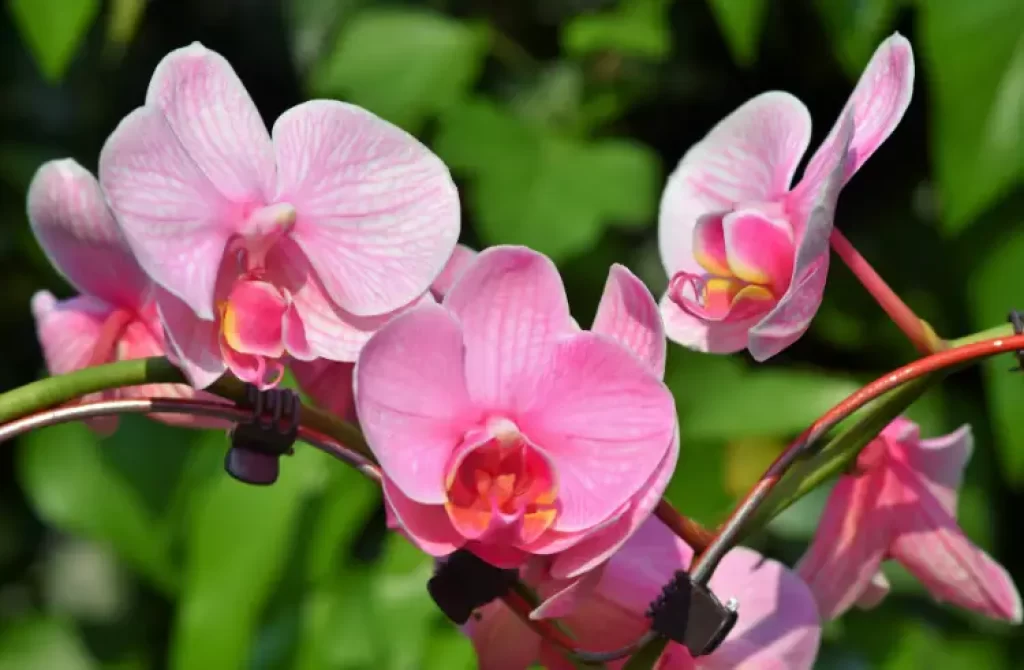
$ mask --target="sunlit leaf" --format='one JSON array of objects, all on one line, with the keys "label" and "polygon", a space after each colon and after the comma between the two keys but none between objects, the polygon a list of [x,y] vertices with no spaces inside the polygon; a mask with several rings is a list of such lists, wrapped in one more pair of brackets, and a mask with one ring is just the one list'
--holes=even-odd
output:
[{"label": "sunlit leaf", "polygon": [[131,41],[142,18],[146,7],[146,0],[113,0],[108,14],[107,27],[107,39],[113,44],[120,47],[124,47]]},{"label": "sunlit leaf", "polygon": [[426,119],[448,108],[461,99],[477,78],[488,48],[489,32],[486,27],[461,22],[442,15],[416,10],[388,9],[368,9],[358,14],[343,26],[335,46],[311,72],[309,84],[314,95],[350,100],[411,131],[416,131]]},{"label": "sunlit leaf", "polygon": [[[180,669],[205,668],[240,668],[245,664],[266,602],[284,571],[302,567],[287,565],[303,504],[322,482],[321,476],[326,463],[324,455],[300,444],[294,456],[283,459],[280,478],[274,485],[266,487],[246,485],[223,474],[195,492],[188,532],[184,572],[173,637],[171,667]],[[209,440],[215,440],[224,447],[223,435],[211,434]],[[203,448],[217,449],[216,443]]]},{"label": "sunlit leaf", "polygon": [[435,148],[456,172],[471,178],[468,200],[477,217],[477,230],[487,244],[526,244],[559,260],[592,247],[608,225],[646,224],[654,220],[660,178],[657,158],[649,148],[628,140],[609,139],[589,143],[558,135],[522,120],[489,102],[475,99],[444,115]]},{"label": "sunlit leaf", "polygon": [[[1011,308],[1024,309],[1024,290],[1022,290],[1021,271],[1024,266],[1024,235],[1014,232],[993,246],[984,260],[978,263],[969,283],[969,301],[974,323],[979,330],[1005,320]],[[985,362],[983,369],[994,432],[997,439],[997,449],[1004,477],[1017,486],[1024,485],[1024,432],[1020,430],[1019,413],[1024,405],[1024,375],[1008,373],[1013,361],[1007,357],[999,357]],[[1024,224],[1022,216],[1010,229],[1017,229]]]},{"label": "sunlit leaf", "polygon": [[101,8],[99,0],[10,0],[6,3],[23,38],[44,76],[53,83],[60,80]]},{"label": "sunlit leaf", "polygon": [[932,152],[941,192],[942,217],[948,231],[954,233],[961,231],[979,214],[1024,179],[1024,6],[1020,0],[979,0],[975,2],[956,0],[931,0],[920,4],[921,43],[932,93]]},{"label": "sunlit leaf", "polygon": [[665,58],[670,52],[672,45],[672,34],[667,17],[668,0],[619,0],[618,5],[608,11],[592,14],[581,14],[564,25],[562,36],[563,47],[570,55],[581,56],[605,50],[657,60]]},{"label": "sunlit leaf", "polygon": [[819,372],[788,369],[750,369],[737,359],[672,349],[666,375],[666,383],[675,395],[680,416],[681,432],[685,440],[731,440],[747,438],[786,437],[799,433],[825,412],[858,388],[859,384],[851,379]]},{"label": "sunlit leaf", "polygon": [[314,584],[328,581],[339,572],[345,561],[352,542],[363,527],[369,515],[380,501],[380,486],[368,480],[356,471],[338,463],[332,470],[320,503],[307,555],[308,561],[307,568],[309,581]]},{"label": "sunlit leaf", "polygon": [[167,527],[158,520],[130,482],[110,464],[101,451],[103,447],[99,439],[82,424],[75,423],[56,426],[31,433],[24,438],[18,453],[19,479],[38,513],[50,523],[65,530],[108,545],[123,559],[164,589],[172,589],[177,577],[169,549],[170,536]]},{"label": "sunlit leaf", "polygon": [[708,0],[712,10],[729,47],[735,61],[740,65],[749,66],[755,62],[766,11],[770,4],[764,0]]},{"label": "sunlit leaf", "polygon": [[[427,592],[426,583],[433,571],[433,560],[416,548],[407,540],[396,534],[390,534],[387,539],[382,563],[378,567],[371,601],[377,622],[376,631],[380,644],[387,649],[388,660],[386,667],[392,670],[422,667],[432,630],[440,623],[441,614]],[[402,631],[400,645],[392,644],[395,629]]]},{"label": "sunlit leaf", "polygon": [[70,624],[56,619],[35,618],[16,621],[5,621],[0,633],[0,670],[94,670],[100,666],[94,661]]}]

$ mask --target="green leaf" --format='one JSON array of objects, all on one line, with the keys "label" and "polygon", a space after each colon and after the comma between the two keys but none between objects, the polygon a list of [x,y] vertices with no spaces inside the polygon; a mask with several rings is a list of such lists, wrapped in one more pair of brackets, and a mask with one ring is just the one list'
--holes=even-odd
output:
[{"label": "green leaf", "polygon": [[349,669],[378,668],[383,666],[384,653],[378,646],[374,635],[375,623],[370,611],[373,573],[366,569],[341,570],[329,584],[321,585],[310,593],[304,606],[304,623],[297,658],[293,666],[294,670],[321,670],[325,668]]},{"label": "green leaf", "polygon": [[[304,503],[322,481],[323,469],[337,464],[327,462],[328,457],[307,447],[300,446],[293,457],[282,459],[280,479],[271,487],[244,485],[222,473],[196,492],[188,532],[184,574],[174,630],[171,663],[172,668],[222,668],[226,670],[244,667],[265,604],[285,569]],[[207,449],[215,449],[224,443],[223,435],[209,434]]]},{"label": "green leaf", "polygon": [[[376,632],[380,646],[387,650],[388,661],[384,667],[393,670],[422,667],[432,630],[441,622],[441,614],[429,596],[425,585],[433,571],[433,560],[396,533],[390,533],[386,540],[384,557],[377,569],[371,601],[377,623]],[[393,644],[396,629],[401,631],[401,645]]]},{"label": "green leaf", "polygon": [[25,619],[13,622],[5,621],[0,636],[0,670],[92,670],[98,666],[93,660],[71,625],[55,619],[43,619]]},{"label": "green leaf", "polygon": [[[892,29],[901,0],[814,0],[825,29],[830,38],[836,56],[847,75],[853,80],[857,80],[879,44]],[[719,0],[725,4],[729,0]]]},{"label": "green leaf", "polygon": [[380,500],[380,487],[352,469],[338,463],[332,470],[325,493],[320,502],[320,507],[307,556],[308,579],[313,584],[326,583],[332,580],[344,563],[351,544]]},{"label": "green leaf", "polygon": [[598,240],[606,227],[612,224],[643,225],[654,219],[660,178],[657,158],[648,147],[626,140],[611,139],[588,143],[556,134],[523,121],[485,100],[472,100],[445,115],[434,148],[452,168],[472,178],[469,200],[477,217],[477,229],[486,244],[525,244],[558,260],[590,249]]},{"label": "green leaf", "polygon": [[112,0],[107,22],[107,38],[110,43],[118,47],[125,47],[134,36],[146,8],[146,0]]},{"label": "green leaf", "polygon": [[170,536],[167,527],[148,511],[146,503],[129,482],[105,458],[100,441],[84,424],[71,423],[36,431],[24,437],[18,452],[19,479],[40,516],[56,527],[108,545],[123,559],[163,589],[171,591],[176,581],[176,572],[169,555]]},{"label": "green leaf", "polygon": [[8,5],[16,25],[45,78],[52,82],[58,82],[62,77],[100,9],[99,0],[9,0]]},{"label": "green leaf", "polygon": [[859,387],[855,380],[817,372],[762,367],[752,371],[738,359],[672,349],[666,373],[666,383],[675,395],[680,418],[680,429],[684,440],[730,440],[746,438],[785,437],[801,432],[820,416]]},{"label": "green leaf", "polygon": [[[1020,277],[1021,269],[1024,265],[1024,237],[1019,231],[1024,222],[1024,216],[1007,228],[1013,232],[993,246],[987,256],[976,267],[969,280],[970,303],[974,325],[980,329],[1005,320],[1010,308],[1024,309],[1024,292]],[[1020,430],[1018,413],[1024,405],[1024,379],[1021,375],[1007,373],[1013,362],[1009,357],[1001,356],[984,362],[983,370],[998,454],[1005,478],[1017,486],[1024,485],[1024,434]]]},{"label": "green leaf", "polygon": [[734,59],[737,64],[746,67],[753,65],[756,60],[758,47],[769,0],[708,0],[710,6],[724,36]]},{"label": "green leaf", "polygon": [[385,9],[369,9],[356,15],[342,30],[333,49],[311,72],[308,85],[315,96],[346,98],[413,132],[417,131],[424,121],[457,103],[477,79],[489,46],[489,30],[481,25],[463,23],[441,15],[417,10]]},{"label": "green leaf", "polygon": [[670,53],[672,45],[672,35],[667,16],[668,0],[621,0],[615,8],[601,13],[580,15],[564,25],[561,38],[564,50],[573,56],[579,57],[606,50],[653,60],[662,60]]},{"label": "green leaf", "polygon": [[623,670],[652,670],[657,667],[661,656],[667,647],[669,642],[668,638],[657,636],[633,654],[624,666]]},{"label": "green leaf", "polygon": [[970,3],[959,0],[931,0],[921,4],[920,29],[932,96],[932,149],[941,195],[943,221],[949,233],[959,233],[982,212],[1024,178],[1024,30],[1024,4],[1018,0],[980,0]]}]

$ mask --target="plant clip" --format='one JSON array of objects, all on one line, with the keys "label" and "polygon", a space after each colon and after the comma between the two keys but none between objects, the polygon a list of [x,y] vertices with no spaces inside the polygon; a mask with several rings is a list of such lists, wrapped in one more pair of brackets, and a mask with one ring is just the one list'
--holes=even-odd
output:
[{"label": "plant clip", "polygon": [[228,474],[242,482],[255,485],[270,485],[276,481],[280,472],[279,460],[280,456],[293,453],[293,445],[298,435],[301,405],[297,394],[289,389],[273,389],[261,391],[251,384],[246,384],[245,400],[238,403],[238,408],[252,411],[251,418],[232,427],[229,432],[231,446],[226,454],[224,466]]},{"label": "plant clip", "polygon": [[677,571],[673,579],[663,587],[662,592],[650,605],[646,615],[652,622],[652,629],[659,634],[685,646],[694,657],[708,655],[718,647],[735,625],[738,615],[735,599],[724,606],[707,587],[694,583],[686,571]]},{"label": "plant clip", "polygon": [[[1024,314],[1017,310],[1013,310],[1008,314],[1008,319],[1011,324],[1016,335],[1020,335],[1024,334]],[[1015,352],[1018,362],[1018,366],[1009,370],[1012,372],[1024,371],[1024,349],[1019,349]]]},{"label": "plant clip", "polygon": [[518,571],[514,569],[504,569],[493,566],[467,550],[460,549],[438,563],[433,576],[428,580],[427,587],[428,592],[441,611],[457,625],[463,625],[468,621],[474,610],[506,594],[518,578]]}]

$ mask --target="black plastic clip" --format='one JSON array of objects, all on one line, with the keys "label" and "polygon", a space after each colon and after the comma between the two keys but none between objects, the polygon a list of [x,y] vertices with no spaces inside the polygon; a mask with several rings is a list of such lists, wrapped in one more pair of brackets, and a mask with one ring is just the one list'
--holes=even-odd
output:
[{"label": "black plastic clip", "polygon": [[293,445],[298,435],[301,405],[298,395],[290,389],[273,389],[261,391],[252,385],[247,385],[245,400],[237,404],[240,408],[252,411],[252,417],[246,421],[238,423],[229,431],[230,447],[225,458],[225,470],[237,480],[254,485],[270,485],[277,480],[280,469],[279,460],[280,456],[293,453]]},{"label": "black plastic clip", "polygon": [[[1008,319],[1011,324],[1016,335],[1024,334],[1024,314],[1017,310],[1013,310],[1008,314]],[[1015,351],[1018,362],[1018,366],[1009,370],[1012,372],[1024,371],[1024,349],[1019,349]]]},{"label": "black plastic clip", "polygon": [[504,595],[518,579],[518,571],[514,569],[504,569],[493,566],[467,550],[460,549],[438,563],[433,576],[428,580],[427,589],[431,597],[444,614],[457,625],[463,625],[468,621],[474,610]]},{"label": "black plastic clip", "polygon": [[724,606],[706,586],[695,584],[685,571],[677,571],[673,579],[663,588],[662,592],[651,604],[646,614],[652,622],[652,630],[686,647],[693,657],[708,655],[718,647],[735,625],[738,615],[735,601],[731,600]]}]

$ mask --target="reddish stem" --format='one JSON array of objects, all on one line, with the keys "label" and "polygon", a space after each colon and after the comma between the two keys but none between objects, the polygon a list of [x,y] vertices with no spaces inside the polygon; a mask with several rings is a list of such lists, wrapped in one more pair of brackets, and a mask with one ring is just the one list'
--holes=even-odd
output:
[{"label": "reddish stem", "polygon": [[655,509],[654,514],[660,520],[680,538],[696,551],[700,552],[704,550],[714,538],[715,534],[696,521],[686,517],[677,510],[666,498],[662,498]]},{"label": "reddish stem", "polygon": [[830,242],[833,249],[849,268],[892,320],[904,333],[921,354],[935,353],[943,348],[943,343],[926,323],[917,316],[914,312],[891,288],[839,230],[834,228],[831,234]]}]

